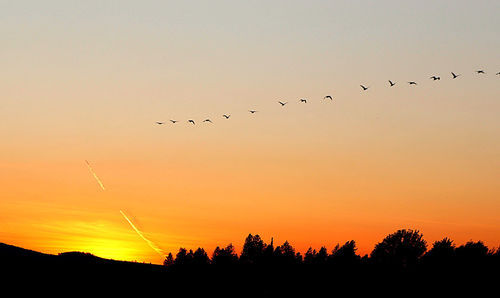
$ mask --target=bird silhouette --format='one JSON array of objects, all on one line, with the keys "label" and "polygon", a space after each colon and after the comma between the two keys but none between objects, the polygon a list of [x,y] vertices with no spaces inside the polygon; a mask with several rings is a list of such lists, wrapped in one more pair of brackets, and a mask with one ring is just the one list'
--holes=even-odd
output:
[{"label": "bird silhouette", "polygon": [[359,86],[364,90],[362,91],[366,91],[369,87],[366,87],[362,85]]},{"label": "bird silhouette", "polygon": [[299,101],[303,103],[307,103],[307,100],[305,99],[300,99]]},{"label": "bird silhouette", "polygon": [[231,115],[228,115],[224,114],[223,116],[224,118],[229,119]]},{"label": "bird silhouette", "polygon": [[413,85],[417,85],[417,83],[413,81],[409,81],[408,84]]},{"label": "bird silhouette", "polygon": [[476,73],[479,74],[485,74],[485,71],[483,70],[477,70]]},{"label": "bird silhouette", "polygon": [[210,119],[207,119],[203,120],[203,122],[208,122],[213,123]]},{"label": "bird silhouette", "polygon": [[435,80],[433,81],[440,80],[440,77],[438,76],[432,76],[429,78]]},{"label": "bird silhouette", "polygon": [[175,120],[170,120],[170,122],[172,122],[174,124],[179,121]]},{"label": "bird silhouette", "polygon": [[189,121],[188,119],[188,122],[193,124],[194,126],[195,122],[195,121],[190,119]]},{"label": "bird silhouette", "polygon": [[253,114],[257,112],[256,110],[249,110],[249,112]]},{"label": "bird silhouette", "polygon": [[288,102],[284,102],[278,101],[278,102],[281,106],[285,106],[287,103]]},{"label": "bird silhouette", "polygon": [[333,100],[332,96],[328,95],[324,97],[324,99],[328,99]]},{"label": "bird silhouette", "polygon": [[390,83],[390,87],[394,86],[396,83],[395,83],[390,80],[387,81]]},{"label": "bird silhouette", "polygon": [[453,77],[453,79],[458,78],[456,77],[460,76],[460,74],[456,74],[452,72],[451,73]]},{"label": "bird silhouette", "polygon": [[160,125],[164,124],[164,122],[156,122],[156,124]]}]

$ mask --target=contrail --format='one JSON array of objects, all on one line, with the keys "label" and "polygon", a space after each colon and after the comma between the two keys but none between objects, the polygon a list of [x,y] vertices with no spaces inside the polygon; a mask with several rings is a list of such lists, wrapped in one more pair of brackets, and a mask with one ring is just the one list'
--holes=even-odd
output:
[{"label": "contrail", "polygon": [[96,180],[99,184],[102,189],[102,190],[106,190],[103,184],[100,180],[98,176],[96,174],[88,161],[89,160],[85,160],[86,163],[91,173],[92,173]]},{"label": "contrail", "polygon": [[156,244],[145,237],[140,230],[135,227],[135,226],[129,219],[125,214],[124,212],[120,210],[120,212],[127,221],[141,238],[145,241],[146,241],[149,246],[164,258],[165,254],[162,249],[157,246]]}]

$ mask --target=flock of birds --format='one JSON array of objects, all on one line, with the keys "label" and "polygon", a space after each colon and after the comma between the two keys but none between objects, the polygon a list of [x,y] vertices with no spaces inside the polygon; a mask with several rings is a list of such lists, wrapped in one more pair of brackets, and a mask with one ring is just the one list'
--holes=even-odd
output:
[{"label": "flock of birds", "polygon": [[[437,81],[441,79],[440,76],[433,75],[428,79],[432,79],[433,81]],[[452,79],[458,78],[462,74],[456,74],[451,71]],[[366,91],[371,87],[369,86],[360,85],[362,91]],[[389,87],[393,87],[397,83],[388,79]],[[485,70],[475,70],[476,74],[486,74]],[[211,119],[208,118],[204,120],[203,119],[202,123],[213,123]],[[232,116],[229,114],[224,114],[221,116],[227,120]],[[195,126],[196,122],[192,119],[188,119],[187,122]],[[333,97],[330,95],[326,95],[323,99],[333,100]],[[299,99],[299,103],[307,103],[307,99],[303,98]],[[283,108],[288,102],[278,101],[278,102]],[[417,85],[416,81],[408,81],[407,83],[410,85]],[[161,126],[167,122],[161,121],[157,121],[156,124]],[[258,112],[257,110],[248,110],[249,113],[254,114]],[[180,122],[177,120],[172,120],[168,120],[173,124]],[[496,75],[500,75],[499,71]]]}]

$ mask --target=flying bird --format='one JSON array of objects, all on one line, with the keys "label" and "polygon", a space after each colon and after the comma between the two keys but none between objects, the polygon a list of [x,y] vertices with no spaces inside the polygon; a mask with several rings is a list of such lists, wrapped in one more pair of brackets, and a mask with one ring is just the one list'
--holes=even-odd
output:
[{"label": "flying bird", "polygon": [[390,80],[387,81],[390,83],[390,87],[394,86],[396,83],[395,83]]},{"label": "flying bird", "polygon": [[362,91],[366,91],[369,87],[366,87],[362,85],[359,86],[364,90]]},{"label": "flying bird", "polygon": [[227,115],[225,114],[222,116],[226,119],[229,119],[231,115]]},{"label": "flying bird", "polygon": [[285,106],[287,103],[288,102],[284,102],[278,101],[278,102],[281,106]]},{"label": "flying bird", "polygon": [[156,122],[156,124],[160,125],[164,124],[164,122]]},{"label": "flying bird", "polygon": [[458,78],[456,77],[460,76],[460,74],[456,74],[452,72],[451,73],[453,77],[453,79]]},{"label": "flying bird", "polygon": [[195,122],[195,121],[190,119],[189,121],[188,119],[188,122],[193,124],[194,126]]},{"label": "flying bird", "polygon": [[303,103],[307,103],[307,100],[305,99],[300,99],[299,101]]},{"label": "flying bird", "polygon": [[207,119],[203,120],[203,122],[208,122],[213,123],[210,119]]},{"label": "flying bird", "polygon": [[324,99],[328,99],[333,100],[332,96],[328,95],[324,97]]},{"label": "flying bird", "polygon": [[440,80],[440,77],[438,76],[432,76],[429,78],[435,80],[433,81]]},{"label": "flying bird", "polygon": [[249,110],[249,112],[253,114],[257,112],[256,110]]},{"label": "flying bird", "polygon": [[178,122],[177,120],[170,120],[170,122],[172,122],[174,124]]},{"label": "flying bird", "polygon": [[417,83],[413,81],[409,81],[408,84],[413,85],[417,85]]},{"label": "flying bird", "polygon": [[485,71],[483,70],[477,70],[476,73],[479,74],[485,74]]}]

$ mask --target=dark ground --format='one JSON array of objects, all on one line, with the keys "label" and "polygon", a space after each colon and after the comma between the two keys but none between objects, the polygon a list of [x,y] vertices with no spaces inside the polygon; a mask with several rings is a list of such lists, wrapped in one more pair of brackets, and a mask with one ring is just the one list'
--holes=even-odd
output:
[{"label": "dark ground", "polygon": [[47,294],[54,296],[64,296],[112,294],[114,296],[125,294],[129,296],[133,294],[150,295],[165,297],[195,297],[199,296],[234,297],[300,297],[333,297],[347,294],[354,297],[372,295],[395,296],[441,296],[448,297],[459,294],[471,293],[476,297],[492,289],[491,295],[497,296],[500,284],[498,260],[486,263],[439,267],[422,267],[411,269],[398,269],[362,264],[351,267],[333,268],[324,266],[290,265],[271,266],[249,265],[242,264],[229,266],[197,266],[182,268],[169,268],[165,266],[103,259],[89,254],[74,252],[51,255],[28,250],[5,244],[0,244],[0,269],[3,276],[0,283],[3,291],[13,290],[17,294],[2,297],[20,297],[30,293]]}]

